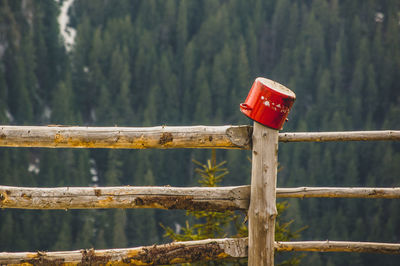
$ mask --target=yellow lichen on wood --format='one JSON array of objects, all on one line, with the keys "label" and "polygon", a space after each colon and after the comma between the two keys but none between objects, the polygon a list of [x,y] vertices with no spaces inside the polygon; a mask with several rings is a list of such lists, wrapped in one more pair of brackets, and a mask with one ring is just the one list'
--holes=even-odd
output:
[{"label": "yellow lichen on wood", "polygon": [[[133,265],[142,265],[140,266],[147,265],[154,265],[152,264],[146,263],[139,260],[134,259],[130,259],[130,264]],[[110,264],[113,265],[115,264]]]},{"label": "yellow lichen on wood", "polygon": [[128,257],[135,257],[139,255],[139,250],[134,249],[134,250],[129,251],[127,254]]},{"label": "yellow lichen on wood", "polygon": [[89,148],[94,146],[94,142],[85,142],[80,139],[81,138],[75,139],[71,137],[69,137],[66,142],[68,144],[74,147],[87,147]]},{"label": "yellow lichen on wood", "polygon": [[101,207],[105,208],[109,206],[111,202],[115,201],[114,200],[112,196],[108,196],[107,198],[103,200],[99,200],[98,202],[98,206]]},{"label": "yellow lichen on wood", "polygon": [[184,258],[175,258],[171,260],[170,259],[170,264],[184,263],[188,261]]},{"label": "yellow lichen on wood", "polygon": [[229,255],[223,252],[217,255],[218,259],[223,259],[229,257]]},{"label": "yellow lichen on wood", "polygon": [[250,137],[251,128],[247,126],[199,126],[177,127],[144,127],[140,128],[118,127],[64,127],[60,126],[54,127],[32,126],[2,126],[0,129],[0,146],[9,147],[41,147],[102,148],[141,149],[150,148],[168,149],[169,148],[212,148],[235,149],[249,149],[251,144]]},{"label": "yellow lichen on wood", "polygon": [[243,258],[247,256],[247,239],[213,239],[192,241],[180,242],[175,242],[167,244],[133,248],[113,249],[101,250],[87,249],[71,251],[45,252],[20,252],[14,253],[0,252],[0,265],[98,265],[164,265],[174,263],[182,263],[229,258]]},{"label": "yellow lichen on wood", "polygon": [[128,257],[131,264],[136,265],[152,265],[150,264],[142,261],[139,259],[135,259],[139,257],[141,252],[137,249],[133,249],[135,250],[132,250],[127,253],[127,257]]},{"label": "yellow lichen on wood", "polygon": [[39,257],[39,254],[37,253],[29,253],[31,254],[27,254],[27,257],[31,259],[34,259]]},{"label": "yellow lichen on wood", "polygon": [[63,142],[64,138],[63,137],[60,133],[58,133],[54,135],[54,141],[56,144],[59,143]]}]

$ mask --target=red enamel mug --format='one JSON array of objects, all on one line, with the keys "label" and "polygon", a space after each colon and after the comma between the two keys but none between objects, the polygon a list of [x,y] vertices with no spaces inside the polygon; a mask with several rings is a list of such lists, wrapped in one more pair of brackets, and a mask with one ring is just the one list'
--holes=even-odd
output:
[{"label": "red enamel mug", "polygon": [[281,130],[283,125],[296,98],[295,93],[286,87],[274,81],[260,77],[255,80],[247,97],[244,103],[240,104],[240,111],[251,119],[271,128]]}]

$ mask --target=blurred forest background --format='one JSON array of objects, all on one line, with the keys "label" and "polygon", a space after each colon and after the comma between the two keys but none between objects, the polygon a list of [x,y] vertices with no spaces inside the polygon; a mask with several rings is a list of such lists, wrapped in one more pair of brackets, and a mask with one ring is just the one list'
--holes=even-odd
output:
[{"label": "blurred forest background", "polygon": [[[252,124],[239,111],[239,103],[243,102],[255,78],[261,76],[273,79],[289,87],[298,95],[284,131],[326,131],[400,129],[400,2],[396,0],[306,0],[302,1],[280,0],[234,0],[170,1],[142,0],[97,1],[75,0],[69,10],[69,28],[76,31],[74,45],[66,47],[57,21],[63,1],[45,0],[0,0],[0,123],[7,125],[40,125],[55,124],[101,126],[127,126]],[[210,156],[210,152],[201,150],[99,150],[0,148],[0,185],[49,187],[56,186],[161,185],[182,186],[197,185],[192,159],[203,161]],[[172,227],[185,222],[184,212],[152,210],[32,211],[0,209],[0,251],[67,250],[71,249],[124,247],[166,242],[159,222]],[[278,187],[304,186],[400,186],[400,143],[389,142],[280,144],[279,161],[283,168],[278,177]],[[400,202],[395,200],[318,199],[291,200],[286,216],[295,220],[295,227],[310,226],[301,235],[302,240],[336,240],[400,242]],[[307,265],[398,265],[398,256],[368,254],[308,253],[302,262]],[[230,173],[224,180],[224,185],[250,184],[249,151],[217,151],[218,160],[227,160]]]}]

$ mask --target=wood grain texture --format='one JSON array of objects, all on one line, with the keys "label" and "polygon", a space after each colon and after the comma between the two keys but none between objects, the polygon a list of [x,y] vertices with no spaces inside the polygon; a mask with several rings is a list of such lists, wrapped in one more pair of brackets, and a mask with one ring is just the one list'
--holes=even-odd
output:
[{"label": "wood grain texture", "polygon": [[252,170],[250,204],[248,213],[249,225],[249,265],[274,265],[274,247],[275,219],[277,214],[276,203],[276,188],[278,145],[278,131],[264,126],[255,122],[253,131]]},{"label": "wood grain texture", "polygon": [[277,188],[277,197],[282,198],[377,198],[396,199],[400,198],[400,187],[393,188],[365,187],[298,187],[296,188]]},{"label": "wood grain texture", "polygon": [[[58,125],[52,126],[5,126],[0,126],[0,147],[36,147],[59,148],[108,148],[131,149],[143,149],[156,148],[160,149],[175,148],[210,148],[233,149],[251,149],[251,136],[253,127],[249,126],[185,126],[179,127],[169,126],[147,127],[94,127],[62,126]],[[279,142],[316,142],[339,141],[376,141],[385,140],[400,141],[400,131],[390,130],[383,131],[358,131],[336,132],[293,132],[279,133]]]},{"label": "wood grain texture", "polygon": [[[132,186],[116,187],[68,187],[46,188],[0,186],[0,208],[33,209],[74,209],[141,208],[177,209],[194,210],[209,210],[214,211],[237,210],[245,210],[249,209],[250,193],[250,186],[220,187],[213,188],[199,187],[136,187]],[[299,187],[295,188],[276,188],[276,198],[377,198],[400,199],[400,188],[385,188],[345,187]]]},{"label": "wood grain texture", "polygon": [[279,133],[279,142],[316,142],[349,141],[400,141],[400,131],[390,130],[385,130],[381,131],[355,131],[333,132],[293,132]]},{"label": "wood grain texture", "polygon": [[184,188],[170,187],[132,187],[128,186],[124,187],[70,187],[48,188],[28,188],[4,186],[0,186],[0,208],[41,209],[78,209],[121,208],[149,208],[172,209],[199,210],[221,211],[232,210],[244,210],[248,209],[250,191],[248,186],[228,187],[188,187]]},{"label": "wood grain texture", "polygon": [[303,251],[326,252],[347,252],[370,253],[395,254],[400,254],[400,244],[390,243],[361,242],[335,241],[328,241],[307,241],[285,242],[276,242],[275,247],[277,251]]},{"label": "wood grain texture", "polygon": [[[187,263],[199,261],[226,259],[238,259],[248,257],[248,238],[226,238],[224,239],[212,239],[195,241],[179,242],[174,242],[169,244],[130,248],[100,250],[88,249],[69,251],[47,252],[38,251],[36,252],[14,252],[16,253],[4,252],[0,253],[0,265],[12,264],[15,265],[103,265],[107,264],[118,265],[153,265],[181,263]],[[274,242],[274,250],[283,252],[292,251],[331,252],[359,252],[389,254],[400,254],[400,244],[392,243],[362,242],[336,241],[330,241],[306,241],[284,242]]]},{"label": "wood grain texture", "polygon": [[55,252],[26,252],[8,253],[6,252],[0,253],[0,265],[10,264],[19,265],[117,265],[160,265],[224,259],[235,259],[247,257],[247,238],[228,239],[212,239],[195,241],[179,242],[175,242],[168,244],[143,247],[117,249],[99,250],[90,249],[88,250],[63,251]]},{"label": "wood grain texture", "polygon": [[174,148],[212,148],[235,149],[250,149],[251,145],[251,132],[252,128],[248,126],[199,126],[177,127],[169,126],[147,127],[82,127],[60,126],[0,126],[0,146],[7,147],[36,147],[59,148],[97,148],[142,149],[157,148],[161,149]]}]

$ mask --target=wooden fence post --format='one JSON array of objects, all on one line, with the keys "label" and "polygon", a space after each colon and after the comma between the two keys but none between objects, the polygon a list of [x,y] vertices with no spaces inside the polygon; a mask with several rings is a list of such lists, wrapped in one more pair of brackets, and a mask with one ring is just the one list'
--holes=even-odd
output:
[{"label": "wooden fence post", "polygon": [[277,214],[276,205],[276,188],[278,145],[278,130],[272,129],[255,122],[254,123],[253,135],[252,162],[251,193],[249,210],[248,214],[249,224],[249,241],[248,264],[257,266],[266,265],[270,266],[274,265],[274,245],[275,219]]}]

